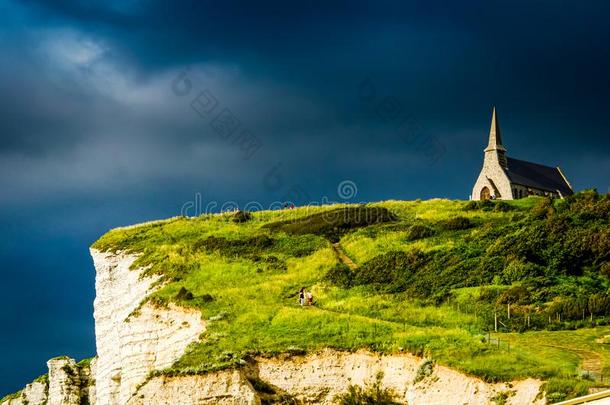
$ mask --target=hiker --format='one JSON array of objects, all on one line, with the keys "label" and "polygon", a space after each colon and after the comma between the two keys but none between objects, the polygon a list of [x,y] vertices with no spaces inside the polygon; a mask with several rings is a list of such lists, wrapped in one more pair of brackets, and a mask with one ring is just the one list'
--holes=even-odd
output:
[{"label": "hiker", "polygon": [[302,287],[299,291],[299,302],[301,306],[303,306],[305,302],[305,296],[304,287]]},{"label": "hiker", "polygon": [[313,296],[311,292],[307,292],[307,305],[312,306],[313,304]]}]

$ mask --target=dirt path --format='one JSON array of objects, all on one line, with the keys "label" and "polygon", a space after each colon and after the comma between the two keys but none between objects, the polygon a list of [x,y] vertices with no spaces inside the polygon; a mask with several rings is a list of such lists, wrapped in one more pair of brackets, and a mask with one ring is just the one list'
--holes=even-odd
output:
[{"label": "dirt path", "polygon": [[354,270],[358,268],[357,264],[352,261],[347,255],[342,248],[339,243],[333,243],[332,246],[333,250],[339,261],[347,266],[352,270]]}]

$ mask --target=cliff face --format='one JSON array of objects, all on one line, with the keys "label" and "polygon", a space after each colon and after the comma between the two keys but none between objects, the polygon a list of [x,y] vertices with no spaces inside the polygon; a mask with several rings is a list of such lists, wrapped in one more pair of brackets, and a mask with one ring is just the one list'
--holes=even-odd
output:
[{"label": "cliff face", "polygon": [[489,384],[442,366],[431,366],[430,372],[418,377],[418,372],[426,360],[408,354],[390,355],[381,355],[365,351],[353,353],[325,350],[319,353],[283,359],[258,359],[256,366],[257,376],[260,380],[270,382],[278,388],[296,398],[311,403],[331,403],[335,396],[344,392],[350,384],[364,386],[373,382],[380,373],[382,386],[392,391],[397,401],[410,404],[483,404],[490,403],[492,398],[503,392],[510,396],[507,404],[528,404],[543,403],[536,399],[540,388],[540,381],[531,379],[509,383]]},{"label": "cliff face", "polygon": [[499,395],[507,397],[507,404],[523,404],[542,403],[543,399],[537,399],[541,382],[532,379],[510,383],[490,384],[441,366],[436,366],[422,379],[416,378],[424,360],[407,354],[384,355],[363,351],[352,353],[327,350],[302,356],[252,359],[244,368],[192,376],[147,378],[150,372],[170,367],[184,352],[190,343],[197,340],[206,327],[199,312],[171,305],[166,308],[158,308],[149,303],[141,304],[153,290],[154,277],[142,277],[143,269],[129,270],[137,256],[121,253],[104,253],[92,249],[91,253],[96,267],[96,298],[94,304],[97,356],[90,364],[76,364],[74,360],[65,357],[48,360],[49,377],[30,384],[16,397],[0,405],[50,404],[169,404],[260,404],[261,400],[270,401],[289,398],[307,403],[332,403],[335,396],[344,392],[350,384],[364,385],[371,383],[382,372],[382,386],[391,390],[397,402],[413,404],[452,403],[486,404]]},{"label": "cliff face", "polygon": [[[128,403],[134,405],[170,403],[191,404],[260,404],[262,399],[279,401],[288,398],[299,403],[333,404],[336,396],[345,392],[349,384],[365,386],[375,382],[378,375],[382,375],[382,386],[393,393],[395,402],[409,404],[490,404],[500,396],[508,397],[505,404],[544,404],[544,398],[538,398],[541,384],[538,380],[530,379],[509,383],[489,384],[442,366],[434,366],[423,379],[416,381],[417,373],[425,360],[408,354],[392,355],[382,355],[365,351],[353,353],[343,352],[328,349],[317,353],[280,359],[256,358],[245,369],[212,373],[202,376],[170,377],[155,377],[142,386],[137,395]],[[255,386],[260,390],[261,385],[265,387],[261,392],[256,391]]]},{"label": "cliff face", "polygon": [[161,309],[153,307],[149,302],[140,307],[145,297],[152,292],[151,287],[156,278],[142,278],[142,269],[129,270],[136,257],[132,255],[104,253],[91,249],[96,271],[96,295],[94,306],[97,354],[96,389],[97,405],[125,404],[135,392],[138,385],[144,382],[149,372],[169,367],[182,355],[188,344],[198,339],[205,328],[199,311],[187,310],[173,306]]}]

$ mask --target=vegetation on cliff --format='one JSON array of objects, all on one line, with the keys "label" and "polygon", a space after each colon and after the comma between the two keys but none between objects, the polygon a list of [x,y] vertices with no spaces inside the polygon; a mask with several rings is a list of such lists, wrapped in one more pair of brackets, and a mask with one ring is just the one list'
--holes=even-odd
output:
[{"label": "vegetation on cliff", "polygon": [[[534,197],[509,202],[417,201],[390,201],[359,206],[345,205],[181,218],[109,232],[92,246],[98,250],[139,252],[135,267],[145,267],[147,274],[160,275],[161,288],[148,298],[159,305],[175,302],[181,305],[199,308],[209,323],[201,343],[193,346],[167,373],[197,373],[241,364],[251,354],[267,355],[330,347],[349,350],[364,347],[383,352],[409,351],[492,381],[530,376],[548,379],[550,387],[563,387],[556,392],[557,400],[575,395],[584,389],[566,388],[565,378],[572,380],[585,369],[602,375],[610,364],[610,353],[603,337],[609,334],[610,289],[610,197],[589,190],[561,201]],[[302,287],[314,294],[315,306],[300,307],[296,293]],[[593,383],[578,380],[578,387],[587,387]],[[339,252],[346,254],[353,263],[345,263]]]}]

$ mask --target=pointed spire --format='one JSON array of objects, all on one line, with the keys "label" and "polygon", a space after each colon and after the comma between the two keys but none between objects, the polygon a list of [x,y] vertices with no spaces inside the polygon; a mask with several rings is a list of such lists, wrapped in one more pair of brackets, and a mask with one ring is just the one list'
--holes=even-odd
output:
[{"label": "pointed spire", "polygon": [[489,143],[485,151],[499,150],[505,152],[506,150],[502,144],[501,134],[496,112],[495,105],[493,108],[491,126],[489,134]]}]

